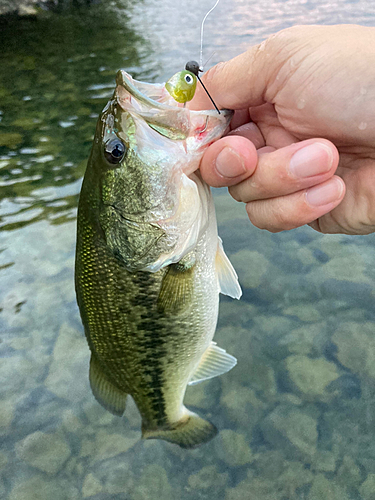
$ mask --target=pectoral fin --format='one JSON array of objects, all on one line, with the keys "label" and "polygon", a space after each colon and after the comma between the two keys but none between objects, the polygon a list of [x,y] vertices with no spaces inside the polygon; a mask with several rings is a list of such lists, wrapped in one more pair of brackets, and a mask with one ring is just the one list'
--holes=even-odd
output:
[{"label": "pectoral fin", "polygon": [[107,410],[116,415],[120,416],[125,412],[127,394],[123,392],[113,385],[107,378],[103,372],[98,361],[94,355],[91,355],[89,377],[91,389],[96,400]]},{"label": "pectoral fin", "polygon": [[192,301],[194,280],[193,271],[194,273],[194,263],[191,261],[180,261],[179,263],[170,265],[163,279],[158,299],[158,310],[166,314],[177,314],[188,308]]},{"label": "pectoral fin", "polygon": [[218,244],[216,258],[216,271],[218,276],[220,291],[222,294],[227,295],[233,298],[239,299],[242,295],[242,291],[238,281],[237,275],[232,265],[224,251],[222,243],[222,239],[218,238]]},{"label": "pectoral fin", "polygon": [[197,368],[187,385],[194,385],[227,372],[237,364],[237,361],[235,357],[229,354],[223,349],[217,346],[215,342],[212,342],[203,355]]}]

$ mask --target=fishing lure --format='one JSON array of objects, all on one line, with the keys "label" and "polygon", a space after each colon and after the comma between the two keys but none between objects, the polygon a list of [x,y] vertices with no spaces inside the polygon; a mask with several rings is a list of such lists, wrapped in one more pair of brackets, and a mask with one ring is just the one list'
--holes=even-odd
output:
[{"label": "fishing lure", "polygon": [[203,61],[203,29],[204,23],[208,15],[212,12],[219,2],[221,0],[217,0],[215,4],[207,13],[202,21],[201,30],[201,41],[200,60],[200,64],[195,61],[189,61],[186,65],[184,70],[175,74],[166,82],[165,87],[169,94],[179,103],[183,103],[184,105],[194,97],[198,80],[207,94],[218,113],[221,114],[214,101],[199,76],[199,72],[203,72],[202,59]]},{"label": "fishing lure", "polygon": [[193,99],[196,89],[197,81],[198,79],[218,113],[221,114],[214,101],[199,76],[199,72],[203,71],[196,61],[189,61],[186,65],[184,70],[179,72],[174,75],[166,82],[165,87],[169,94],[179,103],[185,103]]},{"label": "fishing lure", "polygon": [[185,103],[192,100],[195,94],[197,82],[197,75],[187,69],[189,62],[186,66],[186,69],[175,74],[166,82],[165,87],[168,92],[177,102],[186,104]]}]

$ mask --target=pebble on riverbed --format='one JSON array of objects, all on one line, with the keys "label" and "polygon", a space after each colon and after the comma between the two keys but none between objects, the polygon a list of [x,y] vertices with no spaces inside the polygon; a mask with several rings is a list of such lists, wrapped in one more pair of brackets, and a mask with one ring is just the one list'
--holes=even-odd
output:
[{"label": "pebble on riverbed", "polygon": [[269,414],[261,424],[265,439],[277,449],[283,449],[287,455],[295,458],[298,457],[310,463],[315,454],[318,436],[317,427],[317,421],[311,416],[298,409],[284,405],[280,405]]},{"label": "pebble on riverbed", "polygon": [[360,324],[353,322],[348,322],[339,327],[332,336],[332,340],[338,349],[337,358],[343,365],[351,370],[355,373],[375,378],[375,336],[374,338],[375,325],[372,321]]},{"label": "pebble on riverbed", "polygon": [[65,440],[60,436],[56,434],[49,434],[39,431],[37,431],[29,435],[23,440],[16,444],[16,451],[18,458],[42,471],[52,475],[57,473],[63,466],[71,454],[71,450]]},{"label": "pebble on riverbed", "polygon": [[314,398],[326,396],[326,398],[330,395],[325,391],[328,385],[339,377],[338,369],[334,363],[330,362],[323,358],[312,359],[306,356],[297,355],[286,358],[285,363],[290,380],[299,391],[307,398]]}]

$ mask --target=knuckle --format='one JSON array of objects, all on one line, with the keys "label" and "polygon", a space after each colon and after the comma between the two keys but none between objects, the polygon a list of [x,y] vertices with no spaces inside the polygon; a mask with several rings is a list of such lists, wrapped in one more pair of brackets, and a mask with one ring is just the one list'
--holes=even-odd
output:
[{"label": "knuckle", "polygon": [[247,203],[254,200],[263,198],[265,194],[261,184],[257,180],[251,177],[245,180],[238,184],[229,187],[228,189],[230,194],[236,201],[241,202]]},{"label": "knuckle", "polygon": [[279,201],[273,199],[271,203],[260,201],[247,203],[246,209],[250,222],[259,229],[264,229],[274,233],[276,233],[281,231],[293,229],[301,225],[294,212],[293,213]]},{"label": "knuckle", "polygon": [[235,201],[239,202],[243,201],[238,191],[238,187],[236,186],[232,186],[228,188],[228,190],[230,194]]}]

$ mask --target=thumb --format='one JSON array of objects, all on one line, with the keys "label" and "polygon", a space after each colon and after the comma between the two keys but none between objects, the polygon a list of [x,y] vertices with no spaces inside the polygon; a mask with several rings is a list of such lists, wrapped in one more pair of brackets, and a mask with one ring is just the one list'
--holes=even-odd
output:
[{"label": "thumb", "polygon": [[[259,44],[251,47],[247,51],[228,61],[217,64],[205,73],[202,78],[204,83],[216,104],[219,108],[240,109],[262,105],[267,102],[272,103],[283,85],[293,71],[288,67],[286,72],[282,70],[293,55],[301,50],[301,55],[297,58],[298,62],[311,53],[318,44],[329,35],[328,27],[308,26],[295,26],[278,32]],[[191,109],[209,109],[213,107],[202,86],[198,82],[196,94],[190,106]]]},{"label": "thumb", "polygon": [[[203,75],[202,80],[207,88],[211,96],[219,108],[238,109],[243,109],[247,107],[260,105],[266,102],[265,96],[268,87],[268,83],[271,79],[272,75],[280,65],[280,61],[276,62],[276,57],[273,56],[272,44],[269,43],[269,39],[259,45],[253,46],[247,51],[228,61],[220,63],[210,69]],[[196,93],[193,100],[189,106],[192,109],[210,109],[212,105],[202,86],[198,83]]]}]

